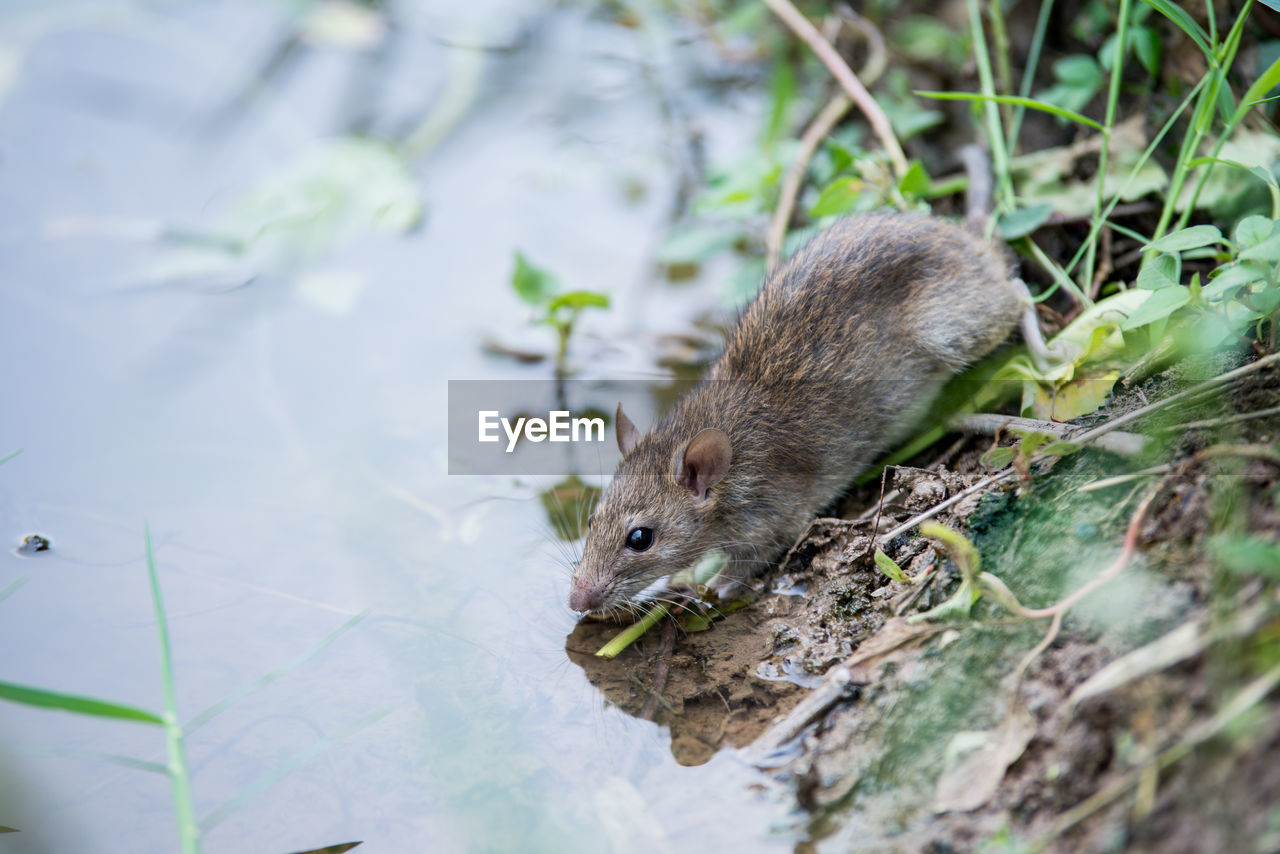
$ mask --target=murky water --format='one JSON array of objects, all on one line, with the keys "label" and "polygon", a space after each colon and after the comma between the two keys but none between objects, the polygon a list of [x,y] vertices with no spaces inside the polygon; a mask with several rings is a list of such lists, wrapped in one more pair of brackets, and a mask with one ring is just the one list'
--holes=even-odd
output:
[{"label": "murky water", "polygon": [[[512,3],[396,7],[390,31],[359,15],[334,37],[306,18],[313,5],[225,4],[6,4],[0,48],[0,454],[23,450],[0,468],[0,588],[25,580],[0,606],[0,679],[160,709],[164,698],[142,544],[149,523],[170,620],[180,712],[189,718],[265,674],[283,672],[188,736],[197,815],[207,819],[206,851],[288,851],[359,839],[375,851],[775,849],[793,845],[780,810],[730,754],[693,769],[672,760],[665,731],[610,710],[563,652],[574,618],[564,605],[568,577],[531,479],[446,476],[446,381],[546,377],[550,369],[484,356],[486,337],[530,348],[552,346],[507,286],[516,248],[575,287],[610,292],[615,308],[586,317],[578,356],[598,373],[659,374],[639,332],[678,331],[718,300],[719,287],[657,285],[651,259],[672,207],[671,139],[650,86],[655,67],[695,115],[714,157],[748,144],[760,109],[750,94],[688,92],[668,53],[705,49],[616,23],[594,7]],[[175,851],[175,821],[165,776],[110,763],[101,754],[165,761],[160,730],[0,703],[0,805],[0,851]],[[284,199],[301,185],[341,200],[330,220],[297,222]],[[407,171],[382,149],[332,141],[357,131],[411,141]],[[49,537],[53,549],[28,558],[8,550],[31,532]],[[313,176],[333,156],[351,170],[336,186]],[[353,617],[369,614],[304,662],[288,666]]]}]

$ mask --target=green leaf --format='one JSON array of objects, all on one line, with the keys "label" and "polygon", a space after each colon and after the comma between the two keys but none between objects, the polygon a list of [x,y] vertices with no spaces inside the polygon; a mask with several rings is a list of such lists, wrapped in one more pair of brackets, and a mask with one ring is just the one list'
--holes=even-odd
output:
[{"label": "green leaf", "polygon": [[898,182],[898,188],[904,195],[918,197],[926,195],[932,186],[931,179],[920,160],[912,160],[907,171]]},{"label": "green leaf", "polygon": [[1227,569],[1233,572],[1244,574],[1257,574],[1280,579],[1280,545],[1259,536],[1245,536],[1219,535],[1212,538],[1208,544],[1210,554]]},{"label": "green leaf", "polygon": [[1053,73],[1058,83],[1038,94],[1041,100],[1069,111],[1076,111],[1089,103],[1102,87],[1104,80],[1104,75],[1102,69],[1092,56],[1081,55],[1071,55],[1058,60],[1053,67]]},{"label": "green leaf", "polygon": [[1142,0],[1148,5],[1152,7],[1169,19],[1193,40],[1212,64],[1216,65],[1216,58],[1212,49],[1209,44],[1207,35],[1204,31],[1191,17],[1186,11],[1168,0]]},{"label": "green leaf", "polygon": [[1180,274],[1180,259],[1177,255],[1161,253],[1146,261],[1140,269],[1136,282],[1138,289],[1153,290],[1179,284]]},{"label": "green leaf", "polygon": [[1045,203],[1019,209],[1011,213],[1003,215],[998,219],[997,228],[1001,237],[1008,242],[1032,233],[1049,219],[1053,212],[1053,205]]},{"label": "green leaf", "polygon": [[538,306],[547,302],[558,289],[559,283],[553,275],[530,264],[518,249],[515,253],[515,267],[511,281],[512,288],[523,301],[531,305]]},{"label": "green leaf", "polygon": [[1249,262],[1241,262],[1227,267],[1219,267],[1217,275],[1204,286],[1203,295],[1205,299],[1212,299],[1225,294],[1237,288],[1265,280],[1266,272],[1262,267],[1255,263]]},{"label": "green leaf", "polygon": [[1270,236],[1274,230],[1276,223],[1268,217],[1259,215],[1253,215],[1243,218],[1237,225],[1234,232],[1234,242],[1242,248],[1247,248],[1257,245]]},{"label": "green leaf", "polygon": [[1096,86],[1100,84],[1103,76],[1098,64],[1094,58],[1081,54],[1063,57],[1055,62],[1053,68],[1054,76],[1062,82],[1076,87],[1085,86]]},{"label": "green leaf", "polygon": [[1015,447],[995,447],[990,449],[982,455],[980,462],[989,469],[1001,469],[1010,464],[1017,457],[1018,451]]},{"label": "green leaf", "polygon": [[161,725],[166,722],[159,715],[142,709],[84,696],[62,693],[0,681],[0,699],[31,706],[62,710],[82,715],[133,721]]},{"label": "green leaf", "polygon": [[968,39],[963,36],[934,16],[914,15],[898,21],[889,29],[889,40],[894,50],[917,62],[928,64],[941,62],[958,69],[968,58],[969,48]]},{"label": "green leaf", "polygon": [[1130,33],[1130,41],[1139,60],[1150,76],[1154,77],[1159,73],[1162,57],[1162,43],[1158,32],[1152,28],[1143,26],[1133,27]]},{"label": "green leaf", "polygon": [[696,633],[710,629],[714,621],[711,616],[691,613],[686,616],[683,625],[684,630],[689,633]]},{"label": "green leaf", "polygon": [[1103,125],[1078,113],[1049,102],[1016,96],[991,96],[975,93],[928,91],[915,91],[916,95],[940,100],[987,101],[1016,105],[1049,113],[1066,120],[1081,124],[1099,131],[1105,131]]},{"label": "green leaf", "polygon": [[1178,252],[1210,245],[1222,242],[1223,238],[1221,231],[1215,225],[1198,225],[1169,233],[1147,245],[1146,249],[1154,249],[1161,252]]},{"label": "green leaf", "polygon": [[1041,448],[1038,453],[1054,456],[1065,456],[1074,453],[1082,447],[1077,444],[1065,441],[1053,441]]},{"label": "green leaf", "polygon": [[590,291],[580,290],[570,292],[557,296],[548,306],[548,312],[554,312],[563,307],[579,310],[590,307],[601,308],[609,308],[610,302],[608,295]]},{"label": "green leaf", "polygon": [[922,613],[913,615],[907,618],[909,625],[930,620],[955,620],[966,619],[970,616],[972,608],[979,595],[978,588],[966,577],[952,596],[934,608]]},{"label": "green leaf", "polygon": [[1260,75],[1244,94],[1236,111],[1232,118],[1231,125],[1237,124],[1252,107],[1264,100],[1270,91],[1280,84],[1280,58],[1278,58]]},{"label": "green leaf", "polygon": [[808,212],[812,218],[843,214],[852,210],[857,203],[865,185],[860,178],[844,177],[837,179],[824,188],[818,199]]},{"label": "green leaf", "polygon": [[1191,294],[1189,289],[1179,284],[1154,290],[1151,294],[1120,327],[1124,331],[1135,329],[1166,317],[1190,301]]},{"label": "green leaf", "polygon": [[907,577],[898,564],[883,551],[877,547],[874,554],[874,560],[877,566],[883,573],[894,581],[903,582],[909,581]]},{"label": "green leaf", "polygon": [[1034,456],[1040,447],[1052,441],[1053,437],[1049,434],[1032,431],[1018,431],[1022,433],[1022,438],[1018,446],[1018,453],[1028,459]]},{"label": "green leaf", "polygon": [[1239,256],[1239,260],[1255,260],[1271,262],[1280,262],[1280,234],[1277,234],[1241,252]]}]

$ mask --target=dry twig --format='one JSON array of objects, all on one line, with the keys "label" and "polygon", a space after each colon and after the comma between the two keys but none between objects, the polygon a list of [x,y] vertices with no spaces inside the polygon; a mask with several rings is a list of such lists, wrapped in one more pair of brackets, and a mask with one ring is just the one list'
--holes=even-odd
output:
[{"label": "dry twig", "polygon": [[825,40],[809,20],[788,0],[764,0],[771,10],[802,40],[811,48],[862,112],[888,155],[896,176],[903,177],[908,169],[907,160],[886,115],[855,74],[842,59],[831,43]]}]

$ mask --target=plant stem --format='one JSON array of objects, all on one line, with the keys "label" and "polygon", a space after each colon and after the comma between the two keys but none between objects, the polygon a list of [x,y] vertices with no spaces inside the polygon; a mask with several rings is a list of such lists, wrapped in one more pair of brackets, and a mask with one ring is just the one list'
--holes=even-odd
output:
[{"label": "plant stem", "polygon": [[1172,128],[1177,119],[1196,97],[1208,79],[1207,75],[1202,77],[1173,112],[1149,144],[1131,171],[1124,184],[1108,204],[1100,219],[1096,219],[1091,222],[1090,231],[1084,242],[1064,269],[1068,276],[1084,256],[1088,246],[1095,242],[1102,226],[1113,210],[1119,203],[1137,175]]},{"label": "plant stem", "polygon": [[[988,12],[991,22],[996,60],[996,68],[1002,93],[1011,93],[1013,89],[1010,47],[1002,4],[1002,0],[988,0]],[[1012,105],[1003,104],[1003,122],[1007,125],[1012,125]]]},{"label": "plant stem", "polygon": [[[1104,128],[1097,175],[1097,191],[1092,219],[1099,224],[1099,229],[1106,224],[1101,218],[1105,198],[1104,193],[1112,129],[1114,125],[1119,92],[1127,49],[1128,25],[1130,14],[1130,0],[1120,0],[1117,31],[1117,48],[1114,53],[1104,123]],[[1087,244],[1084,268],[1080,281],[1083,290],[1088,293],[1092,288],[1095,267],[1097,240],[1092,238]]]},{"label": "plant stem", "polygon": [[144,535],[147,567],[159,634],[162,677],[165,699],[164,723],[168,756],[167,770],[171,783],[182,853],[187,854],[200,854],[200,832],[195,818],[189,774],[186,763],[182,729],[178,717],[171,651],[166,617],[154,559],[149,526],[144,526]]},{"label": "plant stem", "polygon": [[[1029,98],[1034,80],[1054,0],[1042,0],[1018,95],[1023,98]],[[1027,108],[1019,104],[1015,109],[1012,125],[1007,136],[1006,146],[1011,155],[1017,150],[1021,127]]]},{"label": "plant stem", "polygon": [[621,632],[594,654],[597,656],[607,659],[613,659],[668,614],[669,608],[667,602],[660,602],[643,616],[641,620]]},{"label": "plant stem", "polygon": [[[1016,202],[1011,181],[1008,154],[1005,147],[998,104],[987,99],[983,105],[988,141],[991,151],[993,172],[996,178],[998,199],[1001,207],[1006,211],[1015,210]],[[967,0],[974,51],[982,94],[988,98],[996,96],[992,72],[978,0]]]},{"label": "plant stem", "polygon": [[764,0],[766,5],[800,38],[810,47],[864,114],[890,159],[895,175],[900,179],[909,171],[905,154],[892,129],[888,117],[834,48],[802,13],[788,0]]},{"label": "plant stem", "polygon": [[[1233,63],[1238,49],[1244,23],[1253,0],[1247,0],[1223,46],[1223,56],[1220,72],[1224,81]],[[1179,220],[1177,227],[1184,228],[1215,165],[1211,161],[1205,167],[1188,203]],[[1248,109],[1238,109],[1226,124],[1213,149],[1210,156],[1217,159],[1226,142],[1231,137],[1239,123],[1247,113]],[[1158,239],[1159,233],[1152,238]],[[1215,95],[1214,102],[1215,107],[1217,99]]]}]

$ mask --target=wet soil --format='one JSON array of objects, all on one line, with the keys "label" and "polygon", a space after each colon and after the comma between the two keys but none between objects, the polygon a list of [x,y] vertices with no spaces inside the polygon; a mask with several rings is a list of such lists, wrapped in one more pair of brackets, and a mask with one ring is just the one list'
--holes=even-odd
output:
[{"label": "wet soil", "polygon": [[[951,598],[959,586],[959,569],[944,547],[913,530],[890,541],[884,550],[912,580],[892,581],[874,564],[871,539],[989,475],[980,460],[994,440],[979,435],[925,455],[878,483],[854,490],[832,518],[821,518],[772,573],[758,581],[755,601],[699,632],[678,631],[668,650],[658,629],[611,662],[591,654],[618,631],[615,625],[583,622],[568,639],[569,653],[610,702],[635,715],[646,709],[671,732],[671,752],[684,764],[702,764],[719,749],[734,748],[780,782],[808,839],[803,850],[916,851],[1280,851],[1280,702],[1267,699],[1224,721],[1230,702],[1280,661],[1280,603],[1262,574],[1226,571],[1212,551],[1212,530],[1280,540],[1278,416],[1240,418],[1280,405],[1280,379],[1269,369],[1193,405],[1169,408],[1126,427],[1160,439],[1154,452],[1131,460],[1091,449],[1033,466],[1029,476],[990,487],[940,513],[935,520],[966,535],[981,555],[982,568],[998,576],[1027,608],[1056,603],[1114,562],[1139,503],[1154,495],[1136,533],[1136,550],[1114,581],[1067,610],[1059,631],[1046,619],[1024,619],[983,596],[966,619],[912,620]],[[1117,392],[1091,423],[1130,411],[1253,358],[1237,353],[1177,366]],[[1072,693],[1137,648],[1158,648],[1198,627],[1218,633],[1159,666],[1139,668],[1093,696],[1073,703]],[[1155,465],[1167,468],[1098,489],[1079,488]],[[798,703],[827,695],[819,714],[795,720]]]}]

